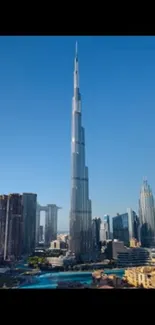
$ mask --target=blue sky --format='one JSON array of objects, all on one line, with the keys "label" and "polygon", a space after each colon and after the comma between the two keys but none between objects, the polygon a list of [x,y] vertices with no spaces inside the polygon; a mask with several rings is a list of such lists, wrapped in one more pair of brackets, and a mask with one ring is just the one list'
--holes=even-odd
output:
[{"label": "blue sky", "polygon": [[137,211],[140,187],[144,176],[146,176],[153,190],[155,190],[155,52],[155,37],[68,37],[0,37],[0,170],[0,193],[17,192],[37,192],[39,204],[55,203],[63,208],[59,213],[59,229],[64,230],[68,228],[70,196],[70,161],[71,107],[73,88],[73,64],[76,40],[78,40],[80,72],[80,88],[82,96],[83,124],[86,130],[86,158],[89,169],[90,185],[90,196],[92,200],[93,216],[102,216],[107,213],[113,216],[118,212],[125,212],[127,207],[131,207]]}]

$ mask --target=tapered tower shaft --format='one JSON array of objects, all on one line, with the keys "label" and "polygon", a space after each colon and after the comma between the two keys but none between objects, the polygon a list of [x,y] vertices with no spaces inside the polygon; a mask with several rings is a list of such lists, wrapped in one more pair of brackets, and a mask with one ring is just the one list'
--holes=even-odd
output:
[{"label": "tapered tower shaft", "polygon": [[71,173],[71,198],[70,221],[70,248],[71,252],[77,256],[88,256],[91,250],[91,202],[89,199],[89,195],[88,188],[89,190],[88,177],[88,167],[85,166],[85,139],[84,128],[82,127],[81,106],[81,97],[79,87],[79,67],[77,49],[77,43],[76,45],[76,49],[74,65],[74,91],[72,103],[72,128],[71,151],[71,158],[72,162]]}]

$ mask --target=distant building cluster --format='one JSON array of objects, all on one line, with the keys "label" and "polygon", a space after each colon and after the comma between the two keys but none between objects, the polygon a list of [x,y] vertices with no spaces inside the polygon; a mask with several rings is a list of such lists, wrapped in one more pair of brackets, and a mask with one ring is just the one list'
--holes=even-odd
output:
[{"label": "distant building cluster", "polygon": [[[43,226],[40,225],[40,212],[43,207],[37,204],[37,194],[31,193],[27,193],[19,194],[14,193],[7,195],[0,195],[0,258],[5,260],[9,259],[13,260],[17,260],[24,256],[30,255],[35,249],[39,242],[44,242],[44,231]],[[45,235],[46,243],[57,238],[57,213],[58,209],[56,205],[49,205],[46,207],[45,228]]]}]

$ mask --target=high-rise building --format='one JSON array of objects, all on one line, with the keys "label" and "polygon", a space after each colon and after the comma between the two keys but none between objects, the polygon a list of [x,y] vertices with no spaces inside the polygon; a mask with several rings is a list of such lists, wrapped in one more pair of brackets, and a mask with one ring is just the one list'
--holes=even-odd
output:
[{"label": "high-rise building", "polygon": [[144,180],[141,189],[140,193],[139,208],[140,229],[140,237],[141,245],[144,247],[150,247],[155,245],[155,211],[153,194],[149,184],[148,184],[147,180]]},{"label": "high-rise building", "polygon": [[57,228],[58,210],[61,209],[61,208],[54,204],[49,204],[45,206],[40,206],[42,205],[37,204],[36,221],[36,244],[37,246],[39,242],[40,216],[41,211],[44,211],[45,213],[45,245],[48,246],[50,245],[50,242],[56,239],[57,239]]},{"label": "high-rise building", "polygon": [[109,215],[105,215],[102,224],[101,222],[100,231],[100,241],[102,242],[106,241],[110,239],[110,224]]},{"label": "high-rise building", "polygon": [[22,202],[23,200],[23,253],[26,254],[31,254],[33,250],[34,252],[35,247],[35,243],[36,227],[36,215],[37,199],[37,195],[32,193],[23,193]]},{"label": "high-rise building", "polygon": [[136,223],[138,227],[137,218],[137,216],[135,212],[131,209],[127,209],[127,213],[121,214],[116,215],[118,216],[113,217],[113,238],[124,242],[124,244],[128,246],[130,242],[131,238],[136,238],[137,234],[136,229]]},{"label": "high-rise building", "polygon": [[85,141],[84,128],[82,127],[81,104],[81,97],[79,89],[79,73],[77,47],[76,43],[76,51],[74,67],[74,92],[72,104],[72,128],[71,151],[72,168],[71,175],[71,195],[70,218],[70,248],[71,252],[75,254],[76,258],[89,259],[91,254],[92,247],[91,236],[91,202],[89,198],[88,168],[85,164]]},{"label": "high-rise building", "polygon": [[44,229],[43,225],[40,225],[39,228],[39,242],[43,242],[44,238]]},{"label": "high-rise building", "polygon": [[6,221],[6,216],[7,204],[8,196],[6,195],[0,195],[0,256],[3,256],[4,254],[4,249],[5,237]]},{"label": "high-rise building", "polygon": [[92,247],[93,251],[99,251],[101,250],[100,239],[100,233],[101,219],[99,218],[93,218],[92,221]]},{"label": "high-rise building", "polygon": [[48,204],[46,208],[45,225],[45,243],[47,246],[51,244],[49,243],[57,239],[57,221],[58,209],[61,209],[54,204]]},{"label": "high-rise building", "polygon": [[18,194],[11,194],[7,196],[6,217],[5,237],[4,248],[4,259],[13,257],[11,258],[17,259],[21,256],[22,252],[23,242],[23,210],[22,199],[22,195]]}]

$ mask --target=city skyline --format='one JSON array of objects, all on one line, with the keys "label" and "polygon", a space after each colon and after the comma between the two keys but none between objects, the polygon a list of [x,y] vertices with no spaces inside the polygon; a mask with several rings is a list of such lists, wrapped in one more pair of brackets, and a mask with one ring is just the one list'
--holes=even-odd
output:
[{"label": "city skyline", "polygon": [[83,122],[87,130],[86,138],[87,146],[87,161],[90,171],[90,196],[92,200],[92,216],[98,216],[102,218],[106,213],[113,217],[117,212],[122,213],[129,207],[138,212],[139,189],[144,175],[146,174],[153,191],[155,187],[154,172],[155,150],[153,141],[154,137],[155,99],[155,52],[154,37],[2,37],[0,41],[0,97],[2,125],[0,130],[1,140],[1,168],[0,172],[1,184],[1,193],[12,193],[32,192],[37,193],[39,203],[44,206],[50,202],[62,206],[58,219],[58,230],[68,230],[68,223],[70,203],[70,111],[72,92],[72,68],[75,40],[79,42],[80,50],[81,85],[82,89],[84,106]]}]

